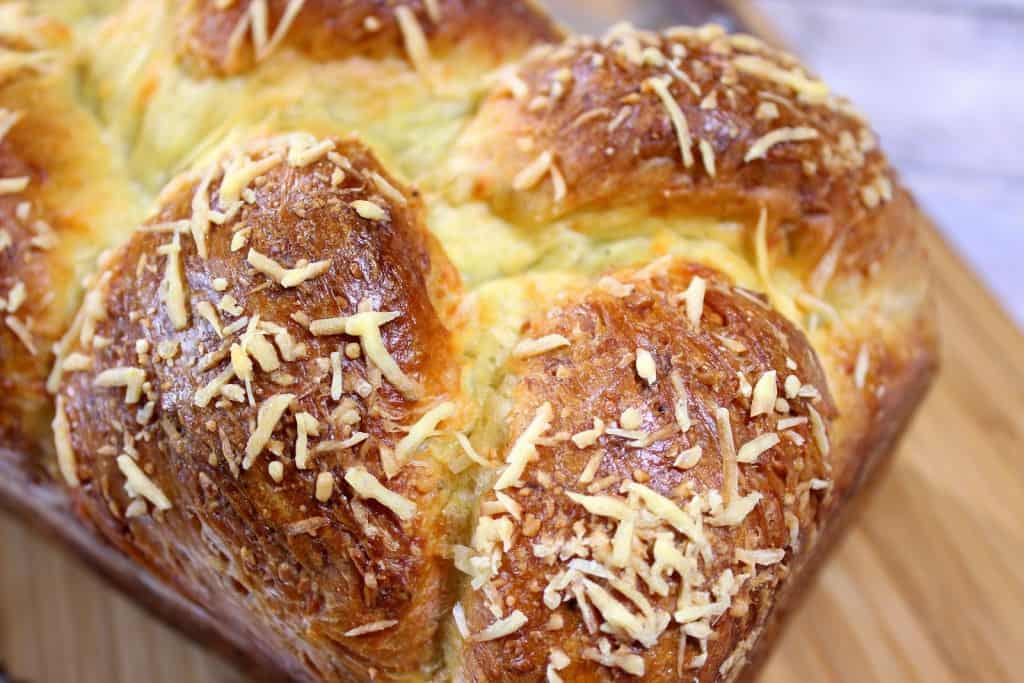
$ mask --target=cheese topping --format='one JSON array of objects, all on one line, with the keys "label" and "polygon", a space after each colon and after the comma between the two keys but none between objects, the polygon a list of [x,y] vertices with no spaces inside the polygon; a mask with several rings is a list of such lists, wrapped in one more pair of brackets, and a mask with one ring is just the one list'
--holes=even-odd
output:
[{"label": "cheese topping", "polygon": [[348,317],[344,316],[333,318],[314,320],[309,324],[309,332],[315,336],[328,336],[344,334]]},{"label": "cheese topping", "polygon": [[773,131],[758,139],[750,148],[743,160],[748,163],[755,160],[765,158],[769,150],[779,144],[791,142],[802,142],[816,139],[820,136],[817,130],[809,127],[797,127],[793,128],[781,128]]},{"label": "cheese topping", "polygon": [[292,394],[279,394],[269,398],[262,403],[257,414],[257,427],[248,439],[245,451],[245,455],[242,464],[244,470],[250,469],[256,458],[262,451],[269,441],[272,434],[282,416],[296,396]]},{"label": "cheese topping", "polygon": [[751,405],[750,414],[751,418],[766,414],[771,414],[774,410],[778,396],[777,377],[777,373],[774,369],[761,375],[754,388]]},{"label": "cheese topping", "polygon": [[78,487],[80,483],[77,473],[75,455],[71,441],[69,423],[65,411],[63,397],[59,395],[56,400],[56,410],[52,425],[54,431],[56,452],[59,469],[67,485],[71,487]]},{"label": "cheese topping", "polygon": [[679,469],[686,470],[691,469],[697,465],[702,456],[702,447],[695,446],[680,453],[672,465]]},{"label": "cheese topping", "polygon": [[345,328],[346,334],[359,337],[365,354],[381,372],[386,379],[408,398],[416,400],[422,396],[423,390],[420,384],[404,373],[384,345],[380,330],[381,326],[400,317],[401,313],[389,312],[362,312],[347,318]]},{"label": "cheese topping", "polygon": [[812,80],[797,72],[786,70],[760,57],[751,55],[743,55],[735,58],[732,63],[740,72],[760,77],[792,89],[812,102],[821,101],[829,95],[829,87],[821,81]]},{"label": "cheese topping", "polygon": [[576,446],[581,449],[594,445],[604,432],[605,428],[605,423],[599,418],[594,418],[593,423],[593,429],[582,431],[572,436],[571,439]]},{"label": "cheese topping", "polygon": [[308,436],[318,436],[320,425],[314,416],[306,412],[301,412],[295,415],[297,429],[297,433],[295,449],[295,464],[298,469],[303,470],[308,468],[309,463]]},{"label": "cheese topping", "polygon": [[484,642],[503,638],[521,629],[527,622],[527,618],[525,614],[519,610],[516,610],[506,618],[497,621],[485,629],[472,636],[471,639],[477,642]]},{"label": "cheese topping", "polygon": [[382,631],[391,628],[399,623],[397,620],[381,620],[383,621],[372,622],[346,631],[343,635],[346,637],[357,637]]},{"label": "cheese topping", "polygon": [[417,507],[415,503],[404,497],[388,489],[363,466],[348,468],[345,474],[345,480],[359,497],[366,499],[373,499],[389,509],[402,521],[408,521],[416,515]]},{"label": "cheese topping", "polygon": [[146,475],[132,458],[127,455],[119,455],[116,460],[118,467],[126,479],[128,485],[134,493],[146,499],[160,510],[165,511],[171,509],[172,505],[170,501],[161,489]]},{"label": "cheese topping", "polygon": [[27,188],[30,180],[29,176],[23,176],[19,177],[0,178],[0,195],[12,194],[20,192]]},{"label": "cheese topping", "polygon": [[395,8],[395,14],[403,39],[407,53],[416,70],[424,78],[430,81],[430,54],[427,40],[413,10],[403,4]]},{"label": "cheese topping", "polygon": [[536,186],[550,170],[553,162],[553,156],[550,151],[546,151],[541,154],[532,162],[518,173],[513,180],[513,188],[517,191],[526,191]]},{"label": "cheese topping", "polygon": [[455,414],[456,406],[451,402],[444,402],[424,414],[409,430],[408,434],[397,443],[391,468],[385,466],[385,473],[388,478],[394,477],[408,461],[412,455],[427,439],[436,429],[440,422],[449,418]]},{"label": "cheese topping", "polygon": [[545,402],[538,410],[532,421],[518,438],[509,451],[506,458],[507,466],[498,479],[494,486],[494,490],[500,490],[521,485],[520,479],[529,461],[537,455],[537,440],[550,428],[553,417],[553,408],[549,402]]},{"label": "cheese topping", "polygon": [[94,380],[94,385],[101,387],[125,387],[125,403],[134,404],[138,402],[141,396],[142,386],[145,381],[145,371],[139,368],[129,367],[118,367],[105,370],[99,373]]},{"label": "cheese topping", "polygon": [[641,484],[627,480],[623,487],[626,492],[635,493],[652,513],[692,540],[702,545],[705,541],[701,529],[697,522],[668,498]]},{"label": "cheese topping", "polygon": [[808,406],[812,430],[812,434],[819,449],[823,456],[829,455],[830,451],[830,443],[825,424],[819,412],[812,406]]},{"label": "cheese topping", "polygon": [[757,437],[751,441],[743,445],[740,449],[737,456],[737,462],[747,464],[755,463],[761,455],[780,443],[780,439],[778,435],[774,433],[768,433]]},{"label": "cheese topping", "polygon": [[311,135],[305,134],[298,134],[290,136],[287,160],[289,165],[293,167],[305,167],[322,159],[335,149],[335,142],[329,139],[320,141]]},{"label": "cheese topping", "polygon": [[23,116],[23,112],[12,111],[4,108],[0,108],[0,142],[2,142],[8,133],[18,122]]},{"label": "cheese topping", "polygon": [[190,228],[199,256],[203,259],[207,259],[207,244],[206,240],[208,233],[211,215],[211,210],[208,192],[216,167],[211,165],[204,174],[194,193],[191,206],[192,212],[190,223]]},{"label": "cheese topping", "polygon": [[699,329],[704,307],[704,301],[707,289],[706,282],[704,279],[698,276],[694,276],[691,281],[684,295],[688,320],[695,329]]},{"label": "cheese topping", "polygon": [[648,350],[637,347],[635,365],[638,376],[645,380],[650,387],[657,382],[657,367],[653,356]]},{"label": "cheese topping", "polygon": [[693,142],[687,122],[677,102],[668,89],[668,84],[672,81],[667,77],[651,78],[644,82],[657,94],[668,113],[670,119],[675,130],[685,167],[690,168],[694,162],[692,150]]},{"label": "cheese topping", "polygon": [[356,212],[361,217],[368,220],[379,221],[383,221],[387,219],[387,212],[377,204],[373,202],[365,200],[355,200],[349,204]]},{"label": "cheese topping", "polygon": [[718,438],[723,464],[723,490],[722,495],[727,505],[738,496],[738,475],[737,460],[729,410],[721,407],[716,410],[715,415],[718,432]]},{"label": "cheese topping", "polygon": [[670,376],[675,394],[674,411],[677,424],[684,434],[688,432],[693,424],[688,412],[688,398],[686,389],[681,376],[678,371],[673,371]]},{"label": "cheese topping", "polygon": [[221,182],[219,190],[219,200],[222,206],[230,206],[239,201],[242,191],[249,186],[251,182],[279,165],[283,160],[280,154],[274,153],[258,161],[254,161],[247,156],[234,160],[228,167]]},{"label": "cheese topping", "polygon": [[184,330],[188,325],[188,314],[184,280],[182,275],[180,233],[176,231],[171,242],[159,248],[158,251],[166,255],[167,259],[164,278],[161,289],[161,294],[167,310],[168,317],[176,330]]},{"label": "cheese topping", "polygon": [[558,334],[552,334],[538,339],[525,339],[520,341],[512,351],[513,356],[519,358],[526,358],[543,354],[556,349],[569,346],[571,342],[563,336]]},{"label": "cheese topping", "polygon": [[329,259],[300,265],[293,268],[286,268],[272,259],[251,248],[247,256],[247,261],[258,271],[266,275],[285,288],[293,288],[310,279],[320,276],[330,268],[332,261]]}]

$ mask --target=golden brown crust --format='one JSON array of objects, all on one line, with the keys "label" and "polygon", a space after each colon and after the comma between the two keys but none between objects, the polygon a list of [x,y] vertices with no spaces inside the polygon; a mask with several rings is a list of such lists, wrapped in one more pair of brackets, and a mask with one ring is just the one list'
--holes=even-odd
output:
[{"label": "golden brown crust", "polygon": [[[399,7],[409,12],[422,32],[432,55],[443,56],[456,44],[471,41],[496,65],[518,57],[529,45],[561,39],[562,33],[546,14],[525,0],[416,0],[399,3],[376,0],[343,1],[339,0],[239,0],[220,10],[215,0],[191,0],[184,9],[178,40],[178,54],[199,73],[216,76],[228,76],[242,73],[270,53],[265,43],[263,49],[253,43],[257,33],[271,37],[278,31],[284,18],[293,16],[281,41],[320,61],[341,59],[357,55],[375,57],[405,56],[408,52],[405,31],[399,19]],[[265,30],[259,18],[266,12]]]},{"label": "golden brown crust", "polygon": [[[381,176],[392,188],[382,195],[372,176],[383,172],[362,145],[336,141],[314,161],[293,167],[287,156],[325,142],[294,136],[255,145],[225,161],[230,175],[246,164],[279,160],[243,186],[238,204],[226,198],[223,165],[212,167],[208,195],[195,175],[172,184],[164,194],[159,212],[101,270],[90,292],[98,294],[99,309],[85,308],[84,331],[63,357],[64,379],[59,395],[58,418],[65,417],[79,486],[71,488],[78,509],[115,544],[214,613],[248,611],[265,641],[322,678],[367,677],[372,669],[385,678],[429,666],[437,654],[432,642],[447,600],[447,573],[439,557],[446,532],[440,513],[445,498],[438,465],[417,460],[388,480],[380,463],[401,439],[400,429],[438,401],[452,381],[449,336],[430,295],[436,290],[454,291],[459,285],[421,226],[418,199],[391,177]],[[353,335],[312,332],[320,320],[356,314],[357,310],[388,311],[399,316],[381,325],[384,347],[429,400],[421,405],[390,383],[367,359],[373,349]],[[408,518],[359,492],[345,477],[360,466],[418,510]],[[292,288],[254,269],[257,252],[282,264],[328,263]],[[210,224],[205,241],[183,234],[205,195],[212,210],[236,213],[222,225]],[[175,322],[174,280],[167,268],[179,268],[187,321]],[[124,487],[135,462],[157,491]],[[383,215],[370,220],[357,213],[358,202],[372,202]],[[350,631],[373,622],[381,628],[364,635]],[[220,379],[234,388],[206,394]],[[283,401],[274,418],[263,413],[276,401]],[[323,494],[323,477],[333,477],[333,491]],[[336,362],[341,364],[341,385],[333,385]],[[305,456],[300,452],[301,431],[309,436]],[[198,254],[198,243],[206,243],[206,259]]]},{"label": "golden brown crust", "polygon": [[52,439],[47,426],[51,409],[43,386],[52,360],[51,346],[62,335],[76,303],[80,271],[107,240],[104,232],[112,216],[131,220],[133,196],[114,169],[94,121],[72,98],[64,52],[68,31],[56,22],[27,15],[22,5],[13,4],[1,9],[3,21],[14,21],[19,32],[4,30],[0,45],[5,65],[0,66],[0,444],[19,449],[46,450]]},{"label": "golden brown crust", "polygon": [[[767,209],[769,245],[782,244],[806,273],[838,241],[883,243],[890,238],[885,229],[855,240],[849,234],[878,214],[892,197],[895,178],[868,125],[846,100],[834,95],[794,59],[748,36],[729,36],[716,26],[673,29],[661,34],[636,31],[627,26],[611,30],[604,39],[572,38],[560,46],[538,48],[504,79],[504,85],[493,92],[463,136],[451,163],[458,192],[487,199],[497,211],[523,221],[542,223],[570,214],[640,204],[667,218],[681,213],[744,221],[752,228],[762,207]],[[543,155],[550,155],[550,172],[529,172]],[[670,110],[674,104],[686,126],[681,133]]]},{"label": "golden brown crust", "polygon": [[[614,280],[632,291],[610,287],[568,294],[560,304],[535,315],[523,330],[525,339],[561,334],[569,344],[514,365],[517,379],[509,433],[516,439],[546,402],[554,411],[538,460],[527,464],[521,487],[509,486],[499,491],[519,505],[514,515],[503,513],[493,494],[485,496],[473,556],[497,554],[498,571],[478,579],[463,597],[470,633],[479,633],[495,621],[493,595],[499,597],[502,618],[515,608],[525,614],[527,624],[502,640],[475,642],[471,635],[463,652],[467,681],[543,680],[551,662],[563,680],[593,680],[598,675],[625,676],[622,667],[638,666],[646,680],[672,681],[690,677],[713,682],[741,641],[764,622],[773,603],[773,594],[799,549],[816,534],[831,485],[831,457],[809,416],[816,410],[824,430],[834,410],[817,357],[801,333],[754,295],[736,291],[722,276],[699,266],[676,262],[647,272],[618,274]],[[612,499],[635,509],[638,517],[627,568],[617,568],[615,535],[623,522],[589,514],[570,494]],[[589,582],[600,584],[640,620],[643,614],[616,585],[636,590],[651,605],[650,620],[639,633],[609,632],[611,613],[594,601]],[[681,514],[695,521],[696,534],[681,534],[627,488],[640,484],[672,501]],[[739,464],[738,489],[729,494],[721,408],[741,459],[759,436],[766,447],[755,462]],[[659,533],[671,549],[693,560],[686,593],[673,569],[653,570]],[[696,274],[709,283],[698,330],[688,321],[685,295]],[[762,496],[746,516],[719,527],[723,505],[755,492]],[[771,394],[791,399],[752,418],[752,400],[761,401],[767,372]],[[768,550],[769,559],[755,570],[735,557],[735,549]],[[657,369],[653,384],[638,375],[637,354],[651,352]],[[617,669],[594,662],[604,639],[613,657],[636,658]],[[503,547],[485,532],[501,521],[512,523]],[[714,639],[691,637],[680,653],[682,623],[695,635],[713,627]],[[673,464],[696,446],[703,452],[688,469]],[[683,432],[676,406],[685,400],[688,424]],[[701,611],[673,621],[673,612],[686,609]],[[605,434],[585,436],[601,419]],[[699,663],[701,639],[708,650],[705,663]],[[644,506],[656,518],[639,516]],[[560,666],[555,650],[568,658]],[[585,611],[594,614],[588,626]]]}]

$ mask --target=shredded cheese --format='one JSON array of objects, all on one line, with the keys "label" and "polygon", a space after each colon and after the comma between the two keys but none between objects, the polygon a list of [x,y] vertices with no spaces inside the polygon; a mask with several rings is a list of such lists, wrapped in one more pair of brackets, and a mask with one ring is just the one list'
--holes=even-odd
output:
[{"label": "shredded cheese", "polygon": [[379,327],[398,318],[402,314],[391,312],[362,312],[347,318],[345,328],[346,334],[359,337],[365,354],[381,372],[385,378],[409,399],[420,399],[424,389],[414,380],[404,373],[384,345]]},{"label": "shredded cheese", "polygon": [[543,354],[556,349],[569,346],[571,342],[563,336],[558,334],[552,334],[536,339],[525,339],[520,341],[513,350],[512,355],[518,358],[526,358]]},{"label": "shredded cheese", "polygon": [[704,544],[703,534],[697,522],[670,499],[660,494],[646,486],[632,481],[626,481],[623,488],[626,492],[635,493],[654,515],[697,543]]},{"label": "shredded cheese", "polygon": [[363,466],[348,468],[345,474],[345,480],[359,497],[366,499],[373,499],[389,509],[402,521],[408,521],[416,515],[417,507],[414,502],[388,489]]},{"label": "shredded cheese", "polygon": [[780,439],[778,435],[774,433],[768,433],[759,436],[743,445],[740,449],[737,455],[737,462],[747,464],[755,463],[761,455],[780,443]]},{"label": "shredded cheese", "polygon": [[689,322],[694,329],[699,329],[702,316],[703,316],[704,304],[707,288],[707,283],[701,276],[694,276],[691,281],[684,295],[687,315]]},{"label": "shredded cheese", "polygon": [[67,485],[71,487],[78,487],[80,483],[77,472],[76,458],[71,441],[69,422],[65,410],[63,396],[58,396],[56,400],[56,410],[52,425],[54,431],[56,452],[59,469]]},{"label": "shredded cheese", "polygon": [[386,630],[393,627],[399,623],[397,620],[382,620],[362,625],[351,629],[342,634],[346,637],[357,637]]},{"label": "shredded cheese", "polygon": [[777,373],[774,369],[763,374],[758,380],[753,391],[750,413],[751,418],[766,414],[771,414],[774,410],[778,396],[777,377]]},{"label": "shredded cheese", "polygon": [[439,423],[453,416],[456,410],[455,404],[451,402],[443,402],[423,415],[409,430],[408,434],[399,441],[395,448],[393,460],[389,463],[392,467],[385,467],[385,473],[388,478],[394,477],[408,461],[412,455],[427,439],[436,429]]},{"label": "shredded cheese", "polygon": [[692,421],[688,412],[688,398],[686,389],[679,371],[673,371],[670,376],[675,395],[674,410],[677,425],[684,434],[688,432],[692,426]]},{"label": "shredded cheese", "polygon": [[716,410],[715,415],[718,432],[718,438],[723,464],[723,490],[722,495],[727,505],[738,496],[738,475],[737,460],[729,409],[720,407]]},{"label": "shredded cheese", "polygon": [[320,425],[314,416],[306,412],[301,412],[295,415],[297,429],[297,433],[295,449],[295,464],[298,469],[303,470],[308,468],[309,464],[308,436],[318,436]]},{"label": "shredded cheese", "polygon": [[635,365],[638,376],[645,380],[650,387],[657,382],[657,369],[655,361],[652,355],[648,350],[637,347]]},{"label": "shredded cheese", "polygon": [[594,445],[604,432],[605,428],[605,423],[599,418],[593,418],[593,428],[588,430],[582,431],[572,436],[571,439],[576,446],[581,449]]},{"label": "shredded cheese", "polygon": [[537,455],[537,440],[550,428],[553,417],[553,408],[549,402],[545,402],[537,411],[532,421],[517,439],[508,453],[506,460],[507,466],[498,479],[494,486],[494,490],[500,490],[510,487],[516,487],[520,485],[520,479],[529,461]]},{"label": "shredded cheese", "polygon": [[99,372],[94,381],[94,385],[101,387],[125,387],[125,403],[134,404],[138,402],[141,396],[142,388],[146,375],[143,369],[131,367],[116,367]]},{"label": "shredded cheese", "polygon": [[167,310],[168,317],[176,330],[184,330],[188,325],[188,315],[185,286],[182,274],[180,233],[176,231],[171,242],[160,248],[167,258],[161,295]]},{"label": "shredded cheese", "polygon": [[431,57],[427,40],[413,10],[403,4],[395,8],[395,14],[403,39],[406,51],[417,72],[425,79],[429,81],[431,76],[430,69],[430,63]]},{"label": "shredded cheese", "polygon": [[312,278],[318,277],[329,269],[332,263],[330,259],[305,264],[292,268],[286,268],[272,259],[251,248],[247,256],[247,261],[258,271],[266,275],[285,288],[293,288]]},{"label": "shredded cheese", "polygon": [[333,494],[334,484],[334,477],[332,473],[328,472],[320,472],[315,481],[315,488],[314,493],[315,497],[319,502],[324,503],[328,502]]},{"label": "shredded cheese", "polygon": [[387,219],[387,212],[377,204],[373,202],[365,200],[354,200],[350,205],[356,212],[361,217],[368,220],[377,221],[383,221]]},{"label": "shredded cheese", "polygon": [[0,178],[0,195],[12,194],[20,192],[27,188],[30,180],[29,176],[23,176],[19,177]]},{"label": "shredded cheese", "polygon": [[672,465],[679,469],[686,470],[691,469],[699,463],[703,452],[701,446],[696,446],[681,452]]},{"label": "shredded cheese", "polygon": [[477,642],[483,642],[495,640],[506,637],[522,628],[527,622],[527,618],[525,614],[519,610],[515,610],[511,615],[495,622],[485,629],[473,635],[471,639]]},{"label": "shredded cheese", "polygon": [[238,201],[243,190],[249,186],[251,182],[279,165],[283,160],[280,154],[274,153],[256,162],[246,156],[234,161],[226,170],[219,189],[219,200],[222,206],[231,206]]},{"label": "shredded cheese", "polygon": [[677,102],[669,90],[668,85],[671,80],[667,77],[651,78],[645,82],[659,97],[668,114],[676,133],[685,168],[690,168],[694,162],[692,150],[693,142],[687,122]]},{"label": "shredded cheese", "polygon": [[828,456],[830,452],[830,443],[826,427],[824,421],[818,411],[812,406],[808,406],[812,430],[812,435],[819,449],[823,456]]},{"label": "shredded cheese", "polygon": [[[272,54],[284,38],[303,6],[305,0],[290,0],[284,12],[269,41],[265,40],[259,43],[260,47],[257,51],[256,57],[258,61],[262,60]],[[266,10],[264,5],[264,35],[265,33],[265,14]],[[256,39],[253,44],[257,44]]]},{"label": "shredded cheese", "polygon": [[290,404],[297,397],[293,394],[279,394],[269,398],[262,403],[258,411],[256,429],[248,439],[242,464],[244,470],[250,469],[256,458],[268,443],[273,432],[276,428],[279,421]]},{"label": "shredded cheese", "polygon": [[802,142],[816,139],[820,136],[816,129],[808,127],[793,127],[776,129],[755,141],[743,159],[747,163],[759,159],[765,158],[768,152],[776,145],[791,142]]},{"label": "shredded cheese", "polygon": [[553,160],[553,156],[550,151],[546,151],[541,154],[532,162],[518,173],[513,180],[513,189],[517,191],[526,191],[536,186],[548,173],[552,166]]},{"label": "shredded cheese", "polygon": [[141,469],[129,455],[119,455],[116,461],[119,469],[125,477],[132,491],[146,499],[160,510],[165,511],[171,509],[172,504],[165,494]]},{"label": "shredded cheese", "polygon": [[825,100],[829,93],[829,88],[824,82],[812,80],[801,74],[794,71],[785,70],[761,57],[750,55],[737,56],[733,61],[734,66],[742,73],[757,76],[792,89],[812,102]]}]

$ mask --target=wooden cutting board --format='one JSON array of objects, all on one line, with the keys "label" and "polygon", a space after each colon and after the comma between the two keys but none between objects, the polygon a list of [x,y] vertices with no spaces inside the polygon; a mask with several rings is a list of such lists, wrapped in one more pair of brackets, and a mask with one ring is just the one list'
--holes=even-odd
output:
[{"label": "wooden cutting board", "polygon": [[[763,673],[763,681],[849,681],[859,683],[906,681],[1019,681],[1024,667],[1024,530],[1024,369],[1024,338],[993,298],[936,232],[927,236],[934,265],[944,344],[942,373],[889,472],[813,584]],[[101,581],[85,566],[8,515],[0,514],[0,657],[15,679],[33,683],[224,683],[246,680],[233,667],[153,618]],[[739,2],[730,4],[753,30],[769,38],[775,35],[765,21]],[[603,0],[608,7],[625,3]],[[693,2],[704,9],[712,3]]]}]

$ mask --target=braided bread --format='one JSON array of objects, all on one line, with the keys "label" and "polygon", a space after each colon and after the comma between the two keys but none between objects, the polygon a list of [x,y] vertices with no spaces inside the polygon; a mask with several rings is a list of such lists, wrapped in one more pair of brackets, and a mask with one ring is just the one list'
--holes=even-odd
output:
[{"label": "braided bread", "polygon": [[752,670],[861,486],[890,451],[936,369],[936,343],[919,232],[926,221],[889,166],[863,116],[787,54],[713,26],[646,33],[621,24],[599,39],[568,35],[528,0],[48,0],[0,5],[0,445],[69,503],[80,526],[110,544],[161,589],[203,614],[219,639],[268,653],[272,680],[728,681]]}]

